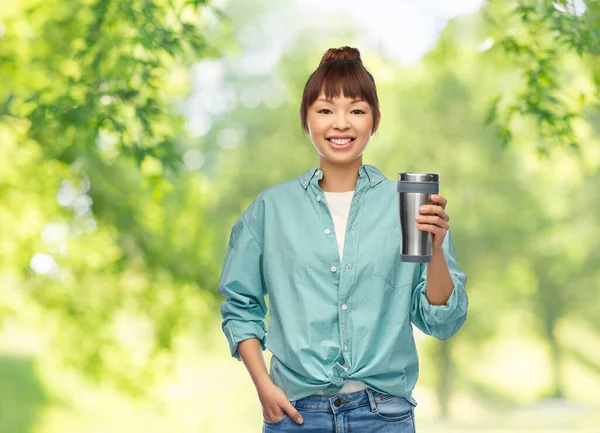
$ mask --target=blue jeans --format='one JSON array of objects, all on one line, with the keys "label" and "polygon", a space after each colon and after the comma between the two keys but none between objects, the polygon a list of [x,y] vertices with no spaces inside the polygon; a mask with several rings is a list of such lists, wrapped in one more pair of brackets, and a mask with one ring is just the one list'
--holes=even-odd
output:
[{"label": "blue jeans", "polygon": [[406,398],[379,392],[370,388],[361,391],[348,394],[324,395],[314,395],[291,402],[304,418],[304,424],[298,424],[286,414],[281,420],[273,422],[263,420],[263,433],[275,432],[340,433],[415,433],[414,414],[414,407]]}]

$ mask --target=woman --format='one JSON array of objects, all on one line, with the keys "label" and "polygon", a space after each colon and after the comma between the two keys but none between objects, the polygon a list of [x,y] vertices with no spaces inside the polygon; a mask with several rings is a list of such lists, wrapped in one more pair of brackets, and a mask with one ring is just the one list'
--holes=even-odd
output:
[{"label": "woman", "polygon": [[[414,432],[413,408],[417,405],[412,394],[418,375],[418,361],[411,323],[427,334],[444,340],[456,333],[466,318],[467,298],[465,291],[466,276],[456,263],[445,208],[448,200],[436,194],[430,197],[435,204],[423,206],[417,220],[419,229],[432,232],[433,258],[428,264],[401,262],[396,182],[385,178],[374,166],[362,164],[362,155],[381,118],[374,79],[363,65],[357,48],[329,49],[305,85],[300,111],[301,123],[319,153],[319,167],[310,168],[299,177],[263,190],[233,225],[218,290],[226,298],[221,305],[222,327],[234,358],[243,361],[255,385],[263,410],[264,432]],[[268,373],[261,351],[267,348],[273,353]],[[265,295],[269,294],[270,317],[267,339]]]}]

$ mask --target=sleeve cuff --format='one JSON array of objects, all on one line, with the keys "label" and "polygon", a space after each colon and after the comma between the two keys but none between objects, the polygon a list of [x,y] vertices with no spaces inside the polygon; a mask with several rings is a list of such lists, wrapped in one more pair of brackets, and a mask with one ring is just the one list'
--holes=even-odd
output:
[{"label": "sleeve cuff", "polygon": [[463,284],[453,278],[454,286],[451,294],[445,305],[434,305],[430,304],[426,296],[426,286],[424,284],[420,294],[422,310],[427,323],[432,326],[443,325],[455,320],[460,316],[466,315],[467,307],[467,298],[465,293]]},{"label": "sleeve cuff", "polygon": [[238,352],[238,345],[240,342],[250,338],[255,338],[260,339],[262,351],[266,350],[266,333],[263,327],[258,323],[251,321],[244,321],[230,320],[223,326],[223,330],[229,343],[230,347],[231,356],[240,361],[242,360]]}]

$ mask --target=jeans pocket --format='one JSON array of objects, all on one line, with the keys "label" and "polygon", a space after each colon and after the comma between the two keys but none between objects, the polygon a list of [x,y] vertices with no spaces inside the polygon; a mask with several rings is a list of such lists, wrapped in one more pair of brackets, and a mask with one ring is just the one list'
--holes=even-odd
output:
[{"label": "jeans pocket", "polygon": [[[284,416],[280,419],[276,421],[269,421],[263,418],[264,423],[272,426],[281,424],[286,421],[289,417],[290,416],[286,413],[284,413]],[[295,401],[290,401],[290,402],[295,408]]]},{"label": "jeans pocket", "polygon": [[379,400],[375,400],[376,411],[375,413],[380,419],[391,422],[412,422],[414,411],[414,406],[406,399],[402,397],[390,395]]},{"label": "jeans pocket", "polygon": [[282,423],[287,419],[289,418],[289,416],[286,412],[283,417],[279,420],[275,421],[269,421],[263,418],[264,423],[270,425],[278,425]]}]

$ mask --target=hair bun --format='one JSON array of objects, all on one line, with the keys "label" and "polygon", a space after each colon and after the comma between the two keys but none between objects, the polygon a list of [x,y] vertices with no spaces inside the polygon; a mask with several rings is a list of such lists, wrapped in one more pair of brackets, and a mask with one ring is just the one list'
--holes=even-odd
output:
[{"label": "hair bun", "polygon": [[345,46],[338,48],[330,48],[323,56],[320,62],[320,65],[328,61],[335,60],[353,60],[357,61],[362,64],[359,49]]}]

